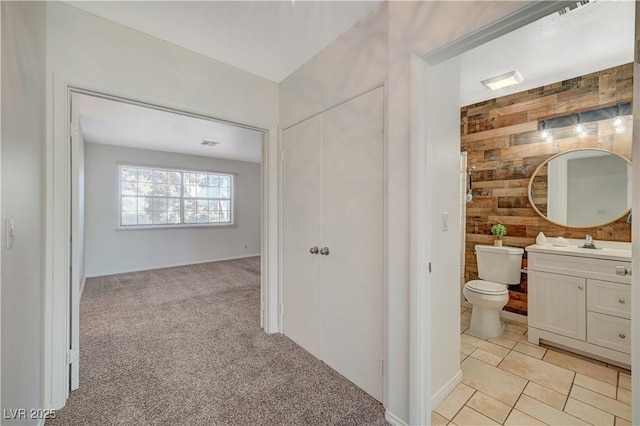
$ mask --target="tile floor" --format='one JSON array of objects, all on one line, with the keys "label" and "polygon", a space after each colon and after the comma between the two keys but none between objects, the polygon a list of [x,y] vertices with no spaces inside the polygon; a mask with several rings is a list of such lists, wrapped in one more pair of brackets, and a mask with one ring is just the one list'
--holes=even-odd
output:
[{"label": "tile floor", "polygon": [[528,343],[524,324],[507,321],[506,330],[499,338],[484,339],[473,336],[468,330],[472,310],[461,307],[461,367],[463,374],[462,382],[451,393],[432,413],[432,425],[586,425],[631,425],[631,394],[630,371],[598,361],[546,346],[538,346]]}]

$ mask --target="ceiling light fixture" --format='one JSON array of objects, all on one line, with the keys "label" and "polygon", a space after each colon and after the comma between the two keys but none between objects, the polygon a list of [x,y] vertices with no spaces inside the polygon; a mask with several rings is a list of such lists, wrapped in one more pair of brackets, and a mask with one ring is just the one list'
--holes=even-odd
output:
[{"label": "ceiling light fixture", "polygon": [[521,73],[517,71],[513,71],[491,78],[482,81],[482,84],[492,91],[522,83],[523,77]]},{"label": "ceiling light fixture", "polygon": [[215,141],[203,140],[201,143],[202,145],[209,146],[213,147],[220,144],[220,142]]}]

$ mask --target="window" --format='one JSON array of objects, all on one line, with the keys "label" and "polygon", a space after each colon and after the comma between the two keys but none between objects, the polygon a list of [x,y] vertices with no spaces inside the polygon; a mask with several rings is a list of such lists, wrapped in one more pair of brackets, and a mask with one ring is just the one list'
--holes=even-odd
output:
[{"label": "window", "polygon": [[188,171],[129,166],[120,166],[120,223],[122,227],[208,224],[232,224],[232,200],[233,176],[228,174]]}]

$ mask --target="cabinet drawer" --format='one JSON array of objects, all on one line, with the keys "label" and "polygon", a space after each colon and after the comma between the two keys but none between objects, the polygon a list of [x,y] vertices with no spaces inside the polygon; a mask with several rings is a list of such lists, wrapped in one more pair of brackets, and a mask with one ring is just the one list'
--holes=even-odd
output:
[{"label": "cabinet drawer", "polygon": [[587,310],[628,319],[631,319],[631,290],[629,285],[597,280],[587,279]]},{"label": "cabinet drawer", "polygon": [[631,353],[631,324],[630,320],[611,316],[593,312],[587,312],[587,341],[596,345],[609,348],[615,350],[629,354]]},{"label": "cabinet drawer", "polygon": [[632,268],[629,262],[578,257],[576,256],[547,254],[530,252],[528,256],[528,269],[581,277],[600,280],[630,284],[631,280],[630,275],[623,275],[621,276],[616,274],[616,267]]}]

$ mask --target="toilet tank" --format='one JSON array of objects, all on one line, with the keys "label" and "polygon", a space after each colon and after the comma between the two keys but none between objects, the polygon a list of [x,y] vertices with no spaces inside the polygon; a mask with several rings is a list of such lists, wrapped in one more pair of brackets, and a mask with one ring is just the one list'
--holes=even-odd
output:
[{"label": "toilet tank", "polygon": [[520,283],[521,279],[521,264],[524,251],[522,248],[476,245],[475,248],[479,279],[484,280],[511,285]]}]

